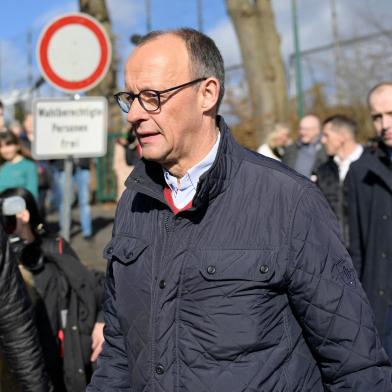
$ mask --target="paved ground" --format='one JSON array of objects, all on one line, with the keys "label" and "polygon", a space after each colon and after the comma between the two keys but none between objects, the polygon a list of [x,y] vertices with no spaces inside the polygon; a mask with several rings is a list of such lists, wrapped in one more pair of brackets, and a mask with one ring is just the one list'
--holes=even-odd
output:
[{"label": "paved ground", "polygon": [[[72,209],[71,245],[79,256],[83,263],[90,268],[96,268],[104,271],[106,267],[106,263],[102,256],[102,252],[104,247],[111,238],[111,234],[116,205],[115,203],[104,203],[102,204],[96,204],[91,207],[93,230],[93,237],[91,241],[84,240],[81,234],[81,229],[79,223],[79,211],[77,207]],[[58,214],[50,214],[47,218],[49,226],[53,230],[58,230]]]}]

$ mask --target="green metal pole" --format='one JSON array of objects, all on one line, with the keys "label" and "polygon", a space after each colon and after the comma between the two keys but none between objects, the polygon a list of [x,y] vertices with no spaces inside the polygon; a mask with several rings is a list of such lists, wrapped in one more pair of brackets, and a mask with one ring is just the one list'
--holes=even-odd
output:
[{"label": "green metal pole", "polygon": [[296,0],[292,0],[292,20],[294,40],[295,54],[295,65],[296,87],[297,114],[300,119],[304,116],[304,100],[302,84],[302,74],[301,57],[299,39],[298,28],[297,5]]}]

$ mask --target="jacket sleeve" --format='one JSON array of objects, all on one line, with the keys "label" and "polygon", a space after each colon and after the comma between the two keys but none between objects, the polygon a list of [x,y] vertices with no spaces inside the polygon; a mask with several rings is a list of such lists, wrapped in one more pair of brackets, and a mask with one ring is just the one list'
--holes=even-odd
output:
[{"label": "jacket sleeve", "polygon": [[31,305],[15,260],[9,248],[9,245],[5,234],[0,224],[0,241],[1,245],[0,250],[0,346],[6,358],[9,368],[24,391],[29,392],[43,392],[51,390],[48,381],[44,366],[44,361],[36,330],[33,321]]},{"label": "jacket sleeve", "polygon": [[361,223],[359,217],[359,209],[358,196],[359,196],[356,184],[357,184],[355,177],[352,171],[353,170],[349,170],[346,180],[346,186],[348,201],[347,207],[348,211],[349,240],[349,251],[353,261],[354,266],[361,281],[362,278],[363,270],[363,263],[362,259],[363,251],[363,243],[362,236]]},{"label": "jacket sleeve", "polygon": [[104,331],[105,342],[102,351],[99,356],[97,362],[97,368],[93,375],[91,382],[87,388],[87,392],[93,392],[100,391],[105,392],[116,391],[130,391],[130,373],[128,366],[127,355],[125,351],[125,340],[119,322],[116,311],[116,295],[112,267],[112,263],[109,259],[108,263],[103,303],[104,317],[105,324]]},{"label": "jacket sleeve", "polygon": [[104,290],[105,280],[105,273],[101,271],[94,269],[93,269],[89,271],[91,273],[93,282],[95,301],[97,305],[97,309],[96,322],[100,322],[104,323],[104,316],[102,306]]},{"label": "jacket sleeve", "polygon": [[337,221],[317,188],[309,185],[303,191],[292,216],[288,265],[288,297],[295,315],[302,329],[304,336],[321,371],[325,390],[331,392],[345,391],[368,392],[384,392],[392,390],[391,374],[392,370],[382,346],[374,325],[372,310],[355,272],[352,262],[339,236]]}]

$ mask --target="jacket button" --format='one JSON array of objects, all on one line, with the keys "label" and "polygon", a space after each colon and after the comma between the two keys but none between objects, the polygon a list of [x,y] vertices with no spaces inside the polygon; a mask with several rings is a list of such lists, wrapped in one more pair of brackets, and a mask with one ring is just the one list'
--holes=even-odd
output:
[{"label": "jacket button", "polygon": [[264,274],[268,272],[269,271],[269,267],[267,265],[264,265],[260,266],[260,270],[259,268],[260,273]]},{"label": "jacket button", "polygon": [[159,283],[159,287],[160,289],[164,289],[166,286],[166,282],[165,280],[161,280]]},{"label": "jacket button", "polygon": [[388,220],[389,217],[388,214],[383,214],[382,219],[384,220]]},{"label": "jacket button", "polygon": [[385,259],[387,256],[386,252],[382,252],[381,254],[381,258]]},{"label": "jacket button", "polygon": [[110,247],[108,249],[108,254],[112,254],[113,253],[113,249],[114,248]]},{"label": "jacket button", "polygon": [[382,289],[380,289],[378,293],[379,293],[380,296],[384,295],[384,290]]},{"label": "jacket button", "polygon": [[160,375],[164,374],[165,370],[163,366],[160,364],[158,364],[155,368],[156,373],[159,375]]},{"label": "jacket button", "polygon": [[209,267],[208,265],[207,272],[207,273],[211,275],[215,274],[216,270],[216,267],[212,265],[210,265]]}]

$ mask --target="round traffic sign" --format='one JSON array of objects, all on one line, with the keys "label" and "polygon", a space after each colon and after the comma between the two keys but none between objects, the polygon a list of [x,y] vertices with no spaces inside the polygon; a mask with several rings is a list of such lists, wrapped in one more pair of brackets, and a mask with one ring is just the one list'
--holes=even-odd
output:
[{"label": "round traffic sign", "polygon": [[84,13],[72,13],[61,16],[50,23],[42,32],[38,42],[37,51],[38,64],[43,75],[46,80],[60,90],[73,93],[87,91],[99,83],[105,75],[109,67],[111,59],[111,44],[105,30],[97,20]]}]

